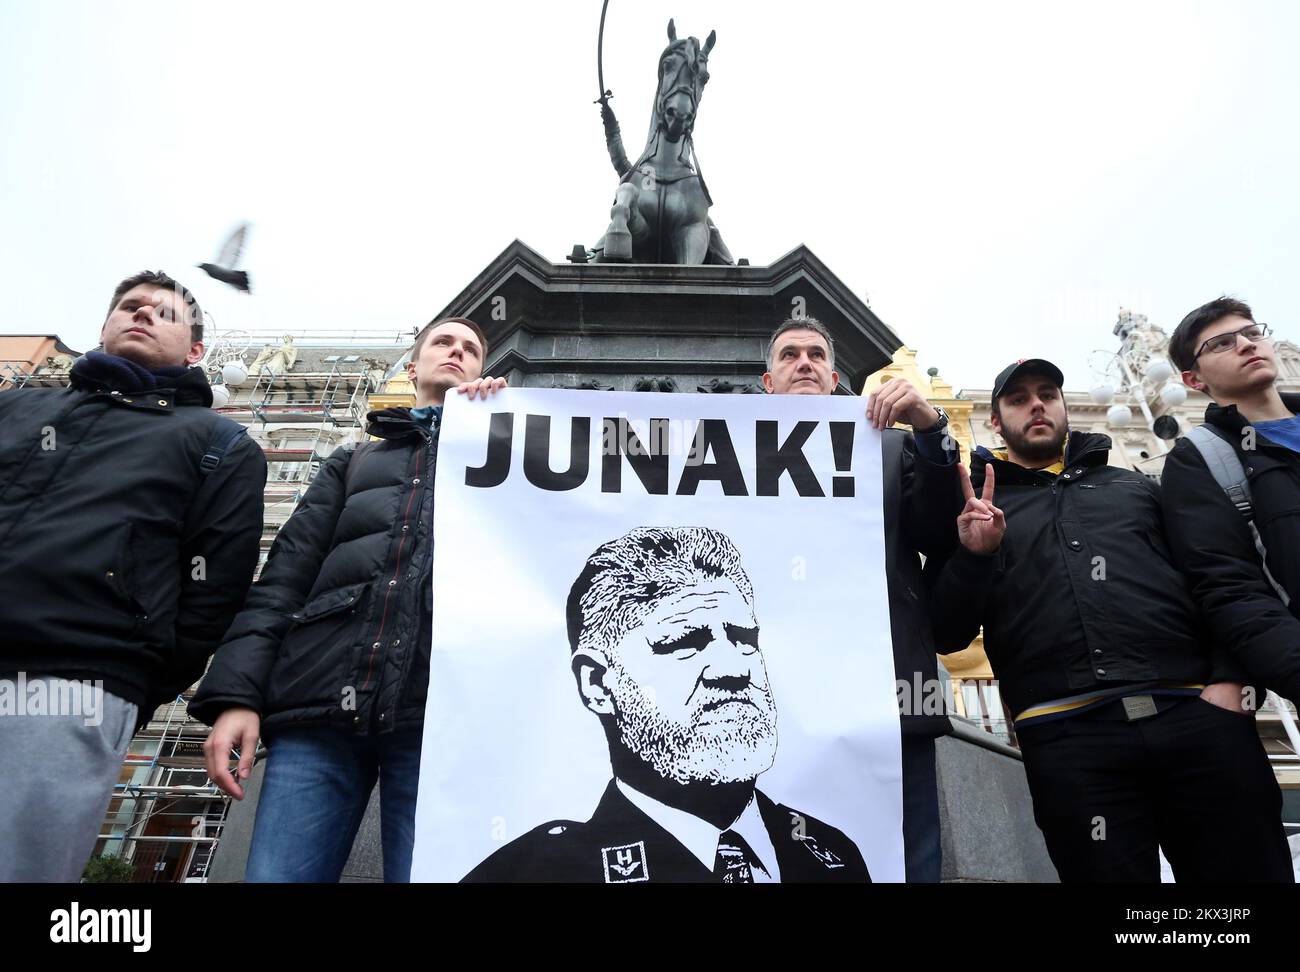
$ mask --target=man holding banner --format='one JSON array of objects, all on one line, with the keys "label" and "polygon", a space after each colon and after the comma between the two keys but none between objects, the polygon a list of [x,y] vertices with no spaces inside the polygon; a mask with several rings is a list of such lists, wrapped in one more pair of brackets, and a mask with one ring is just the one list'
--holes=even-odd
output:
[{"label": "man holding banner", "polygon": [[[886,539],[899,530],[917,550],[916,531],[954,535],[960,493],[927,518],[913,499],[947,491],[921,488],[944,477],[902,472],[902,450],[885,447],[854,396],[788,395],[777,401],[742,395],[647,394],[531,388],[504,390],[486,410],[450,401],[438,460],[434,533],[439,550],[473,550],[473,570],[456,558],[434,558],[434,618],[412,872],[415,881],[762,882],[905,881],[901,743],[891,601],[909,596],[905,570],[887,579]],[[900,393],[875,400],[879,422],[913,411]]]},{"label": "man holding banner", "polygon": [[[915,387],[903,379],[894,379],[869,396],[867,415],[874,428],[888,431],[896,421],[912,425],[913,435],[897,430],[882,432],[886,559],[895,671],[898,683],[911,696],[901,712],[905,851],[908,883],[936,883],[941,873],[940,828],[934,739],[948,731],[947,718],[940,712],[926,713],[923,698],[943,696],[925,690],[938,679],[936,654],[926,610],[919,554],[947,557],[958,544],[953,518],[962,508],[956,443],[947,433],[948,416],[940,409],[929,404]],[[833,340],[825,326],[812,317],[784,321],[771,336],[764,385],[769,394],[832,394],[838,385]]]},{"label": "man holding banner", "polygon": [[[340,447],[328,458],[274,543],[266,566],[229,631],[189,708],[192,715],[214,727],[204,745],[208,775],[224,792],[243,800],[259,736],[266,738],[269,752],[246,871],[247,882],[333,882],[339,880],[375,783],[380,782],[384,877],[387,882],[406,882],[409,876],[432,618],[431,599],[433,484],[445,398],[489,396],[505,386],[505,380],[480,377],[488,346],[480,327],[468,319],[452,318],[429,323],[416,338],[408,366],[418,406],[370,412],[367,430],[376,441]],[[231,749],[238,750],[238,769],[230,771]]]}]

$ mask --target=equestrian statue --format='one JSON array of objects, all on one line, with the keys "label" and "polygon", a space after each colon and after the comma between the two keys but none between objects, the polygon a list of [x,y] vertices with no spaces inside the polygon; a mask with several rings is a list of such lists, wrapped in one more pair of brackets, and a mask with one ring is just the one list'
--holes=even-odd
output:
[{"label": "equestrian statue", "polygon": [[694,152],[693,129],[703,89],[708,81],[707,59],[716,41],[716,32],[710,32],[702,46],[696,37],[678,38],[672,19],[667,28],[669,43],[659,58],[657,87],[645,146],[635,162],[628,162],[619,127],[609,103],[612,93],[604,88],[600,50],[603,45],[604,13],[602,9],[598,62],[601,113],[610,159],[620,178],[611,212],[611,222],[603,238],[593,247],[594,262],[628,262],[658,264],[735,264],[708,212],[712,201]]}]

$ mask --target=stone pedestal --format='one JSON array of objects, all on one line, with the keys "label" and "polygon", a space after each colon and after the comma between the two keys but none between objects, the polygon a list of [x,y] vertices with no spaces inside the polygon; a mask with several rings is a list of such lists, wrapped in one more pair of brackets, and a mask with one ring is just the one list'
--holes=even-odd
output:
[{"label": "stone pedestal", "polygon": [[807,248],[800,245],[769,266],[700,266],[621,264],[553,264],[519,241],[512,243],[435,317],[469,317],[483,328],[490,345],[486,373],[508,378],[512,386],[696,392],[760,393],[769,335],[782,320],[794,316],[813,316],[833,333],[842,394],[860,391],[866,376],[888,364],[902,341]]},{"label": "stone pedestal", "polygon": [[1020,754],[964,720],[953,717],[954,734],[938,739],[936,745],[944,882],[1058,882],[1058,877],[1033,816],[1032,805]]}]

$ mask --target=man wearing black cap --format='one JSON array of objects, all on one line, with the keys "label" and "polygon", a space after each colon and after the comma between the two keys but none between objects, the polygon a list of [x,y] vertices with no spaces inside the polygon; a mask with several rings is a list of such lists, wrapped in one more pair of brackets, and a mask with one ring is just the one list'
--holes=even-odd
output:
[{"label": "man wearing black cap", "polygon": [[1062,881],[1159,881],[1159,847],[1180,881],[1292,880],[1289,853],[1280,818],[1281,796],[1252,719],[1201,697],[1207,685],[1241,677],[1202,641],[1200,620],[1163,538],[1159,488],[1141,473],[1108,465],[1108,436],[1069,430],[1060,369],[1039,358],[1010,364],[995,380],[991,424],[1007,443],[1004,450],[979,449],[962,475],[967,503],[957,522],[961,546],[946,563],[928,562],[937,649],[943,653],[965,648],[983,625],[985,648],[1015,723],[1037,821]]}]

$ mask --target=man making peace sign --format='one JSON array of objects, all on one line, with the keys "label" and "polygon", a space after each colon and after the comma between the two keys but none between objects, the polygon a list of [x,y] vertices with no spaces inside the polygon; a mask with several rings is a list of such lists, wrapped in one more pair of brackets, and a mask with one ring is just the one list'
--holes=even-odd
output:
[{"label": "man making peace sign", "polygon": [[926,565],[936,644],[943,654],[966,648],[983,624],[985,648],[1015,722],[1037,821],[1062,881],[1159,881],[1158,847],[1163,849],[1179,881],[1291,880],[1290,859],[1280,817],[1281,795],[1255,728],[1249,693],[1225,656],[1203,639],[1204,628],[1163,538],[1159,486],[1138,472],[1108,465],[1108,436],[1069,430],[1061,372],[1047,360],[1016,361],[997,376],[992,397],[992,425],[1005,439],[1006,450],[979,449],[961,473],[966,504],[957,521],[961,547],[943,563],[932,557]]}]

